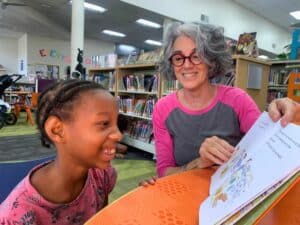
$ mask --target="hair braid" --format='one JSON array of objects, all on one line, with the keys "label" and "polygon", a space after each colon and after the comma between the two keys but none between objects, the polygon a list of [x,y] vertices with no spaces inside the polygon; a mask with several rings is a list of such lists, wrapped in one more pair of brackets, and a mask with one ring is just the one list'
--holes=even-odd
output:
[{"label": "hair braid", "polygon": [[89,81],[75,80],[67,80],[65,81],[61,81],[54,84],[49,87],[43,92],[40,95],[38,99],[38,107],[36,113],[36,123],[40,132],[40,137],[42,145],[49,148],[52,143],[46,132],[44,128],[45,123],[50,115],[53,115],[57,117],[62,120],[67,120],[71,118],[72,107],[73,107],[76,100],[80,94],[86,91],[96,89],[105,90],[101,85],[94,82]]}]

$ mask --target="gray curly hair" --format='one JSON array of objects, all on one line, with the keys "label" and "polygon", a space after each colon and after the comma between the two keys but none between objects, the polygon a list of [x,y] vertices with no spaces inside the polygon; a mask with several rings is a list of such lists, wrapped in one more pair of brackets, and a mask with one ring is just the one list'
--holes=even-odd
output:
[{"label": "gray curly hair", "polygon": [[232,59],[229,51],[227,47],[223,33],[223,29],[215,26],[206,24],[190,23],[185,23],[176,22],[169,24],[166,32],[164,36],[163,55],[162,59],[160,63],[160,73],[168,79],[176,79],[173,68],[169,60],[173,53],[173,45],[178,36],[184,35],[190,38],[195,41],[196,45],[196,49],[197,53],[201,58],[209,67],[208,77],[211,79],[218,76],[223,76],[230,68],[232,63]]}]

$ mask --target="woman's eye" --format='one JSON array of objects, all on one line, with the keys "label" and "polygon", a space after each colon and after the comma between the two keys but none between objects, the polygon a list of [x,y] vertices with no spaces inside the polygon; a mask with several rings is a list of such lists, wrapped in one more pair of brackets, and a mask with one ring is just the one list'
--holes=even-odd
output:
[{"label": "woman's eye", "polygon": [[192,58],[196,60],[200,60],[200,57],[197,55],[192,55]]},{"label": "woman's eye", "polygon": [[175,61],[179,61],[183,59],[183,57],[181,56],[175,56],[174,59]]}]

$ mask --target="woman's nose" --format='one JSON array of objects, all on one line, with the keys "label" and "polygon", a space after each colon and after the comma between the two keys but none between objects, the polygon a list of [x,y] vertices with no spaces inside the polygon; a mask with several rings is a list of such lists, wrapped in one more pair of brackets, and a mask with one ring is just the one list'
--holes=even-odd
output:
[{"label": "woman's nose", "polygon": [[183,65],[183,67],[189,67],[194,64],[191,63],[191,62],[189,57],[188,57],[186,58],[185,59]]}]

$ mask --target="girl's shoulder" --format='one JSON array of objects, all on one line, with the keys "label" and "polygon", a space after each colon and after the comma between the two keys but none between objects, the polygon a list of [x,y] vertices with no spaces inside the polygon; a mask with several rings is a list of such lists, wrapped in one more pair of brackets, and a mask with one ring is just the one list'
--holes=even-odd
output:
[{"label": "girl's shoulder", "polygon": [[14,188],[5,200],[1,203],[0,208],[0,224],[15,224],[14,220],[16,220],[13,218],[18,218],[22,215],[28,214],[28,216],[30,216],[28,211],[31,207],[30,206],[30,202],[36,202],[39,200],[34,198],[38,196],[36,195],[32,192],[33,190],[30,186],[29,175],[31,174],[28,174],[24,179],[20,181],[18,185]]}]

